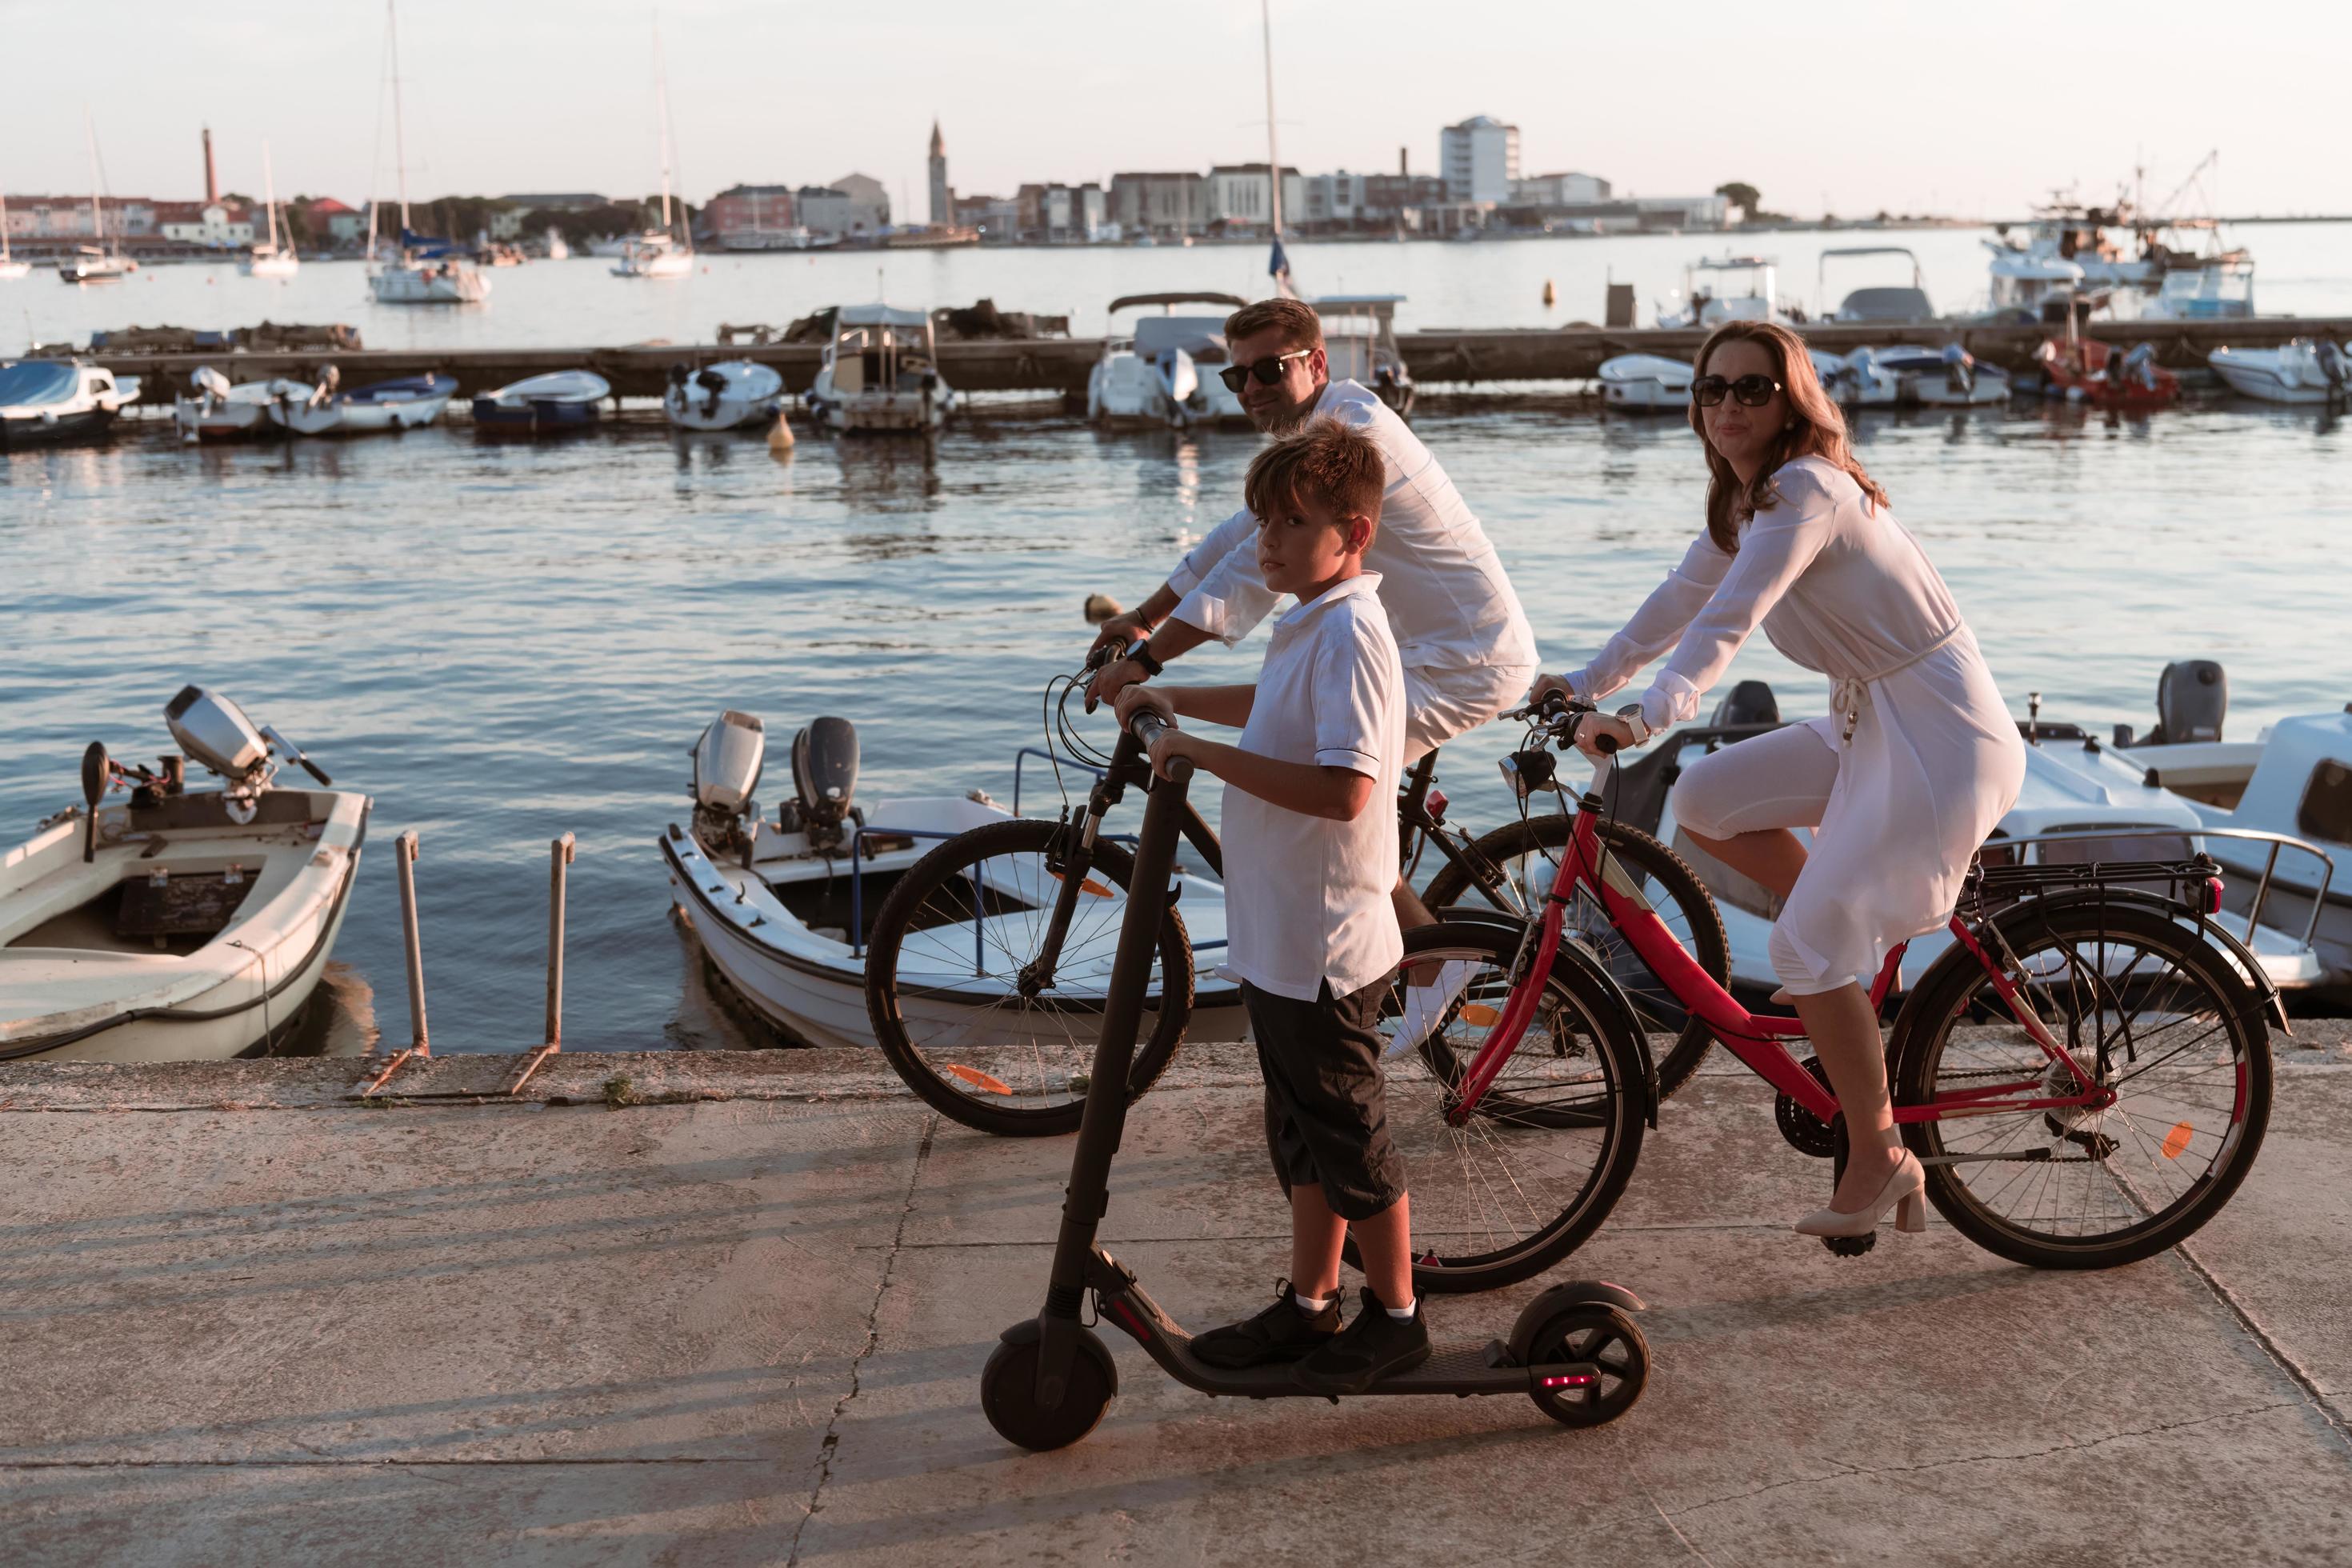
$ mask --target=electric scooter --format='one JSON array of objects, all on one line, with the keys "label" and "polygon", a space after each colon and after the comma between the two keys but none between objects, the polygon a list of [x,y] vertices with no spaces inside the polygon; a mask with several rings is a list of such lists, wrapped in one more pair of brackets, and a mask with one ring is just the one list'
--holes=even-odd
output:
[{"label": "electric scooter", "polygon": [[[1044,1452],[1074,1444],[1096,1427],[1118,1391],[1117,1367],[1104,1342],[1079,1316],[1089,1290],[1098,1316],[1131,1334],[1163,1372],[1179,1382],[1213,1396],[1341,1398],[1299,1385],[1289,1363],[1235,1370],[1211,1366],[1192,1354],[1191,1335],[1151,1300],[1131,1271],[1097,1245],[1097,1226],[1108,1207],[1109,1170],[1124,1131],[1129,1069],[1163,906],[1146,890],[1169,887],[1192,764],[1178,758],[1166,780],[1152,773],[1146,750],[1165,726],[1146,710],[1122,732],[1111,765],[1148,793],[1118,948],[1108,989],[1044,1309],[1003,1331],[982,1374],[982,1409],[997,1433],[1024,1448]],[[1370,1384],[1364,1396],[1525,1394],[1546,1415],[1570,1426],[1595,1426],[1613,1420],[1636,1403],[1651,1362],[1647,1343],[1630,1314],[1644,1306],[1631,1291],[1609,1283],[1580,1280],[1545,1289],[1519,1315],[1507,1339],[1439,1345],[1423,1364]]]}]

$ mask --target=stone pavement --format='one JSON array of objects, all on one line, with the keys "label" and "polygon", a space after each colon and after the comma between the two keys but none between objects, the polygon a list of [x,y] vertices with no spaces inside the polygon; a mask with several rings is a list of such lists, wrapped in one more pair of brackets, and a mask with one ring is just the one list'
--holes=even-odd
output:
[{"label": "stone pavement", "polygon": [[[1101,1428],[1070,1451],[1029,1457],[998,1440],[977,1409],[976,1375],[1003,1326],[1036,1310],[1070,1142],[992,1140],[935,1118],[865,1058],[836,1052],[559,1058],[520,1105],[476,1101],[512,1063],[449,1058],[398,1082],[419,1100],[388,1110],[349,1104],[354,1062],[0,1068],[7,1169],[0,1215],[0,1560],[11,1564],[309,1563],[1216,1563],[1304,1559],[1610,1563],[2352,1561],[2352,1058],[2336,1036],[2324,1049],[2284,1050],[2270,1137],[2249,1184],[2189,1248],[2111,1273],[2040,1274],[1981,1254],[1939,1223],[1843,1262],[1784,1229],[1825,1190],[1825,1167],[1786,1148],[1754,1079],[1714,1071],[1666,1106],[1623,1204],[1570,1268],[1640,1291],[1656,1363],[1641,1405],[1607,1429],[1561,1429],[1522,1399],[1213,1402],[1168,1383],[1115,1331],[1123,1392]],[[1284,1213],[1261,1164],[1252,1064],[1231,1048],[1195,1047],[1131,1119],[1105,1237],[1196,1329],[1255,1306],[1285,1267]],[[1534,1285],[1433,1303],[1440,1335],[1501,1332]]]}]

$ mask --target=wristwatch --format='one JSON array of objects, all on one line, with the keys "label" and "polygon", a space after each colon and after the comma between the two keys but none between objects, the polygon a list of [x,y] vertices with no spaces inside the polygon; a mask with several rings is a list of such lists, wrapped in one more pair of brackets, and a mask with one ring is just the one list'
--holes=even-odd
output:
[{"label": "wristwatch", "polygon": [[1139,637],[1128,648],[1126,657],[1139,663],[1144,669],[1149,677],[1157,678],[1164,671],[1164,664],[1150,653],[1148,638]]},{"label": "wristwatch", "polygon": [[1646,721],[1642,706],[1636,703],[1621,708],[1614,716],[1625,723],[1633,731],[1633,745],[1639,746],[1644,744],[1651,738],[1652,731]]}]

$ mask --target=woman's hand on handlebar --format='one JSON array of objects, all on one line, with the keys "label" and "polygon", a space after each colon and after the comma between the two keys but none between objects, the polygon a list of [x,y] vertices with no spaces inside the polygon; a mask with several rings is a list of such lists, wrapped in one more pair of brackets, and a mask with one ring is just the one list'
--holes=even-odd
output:
[{"label": "woman's hand on handlebar", "polygon": [[1623,720],[1609,714],[1594,712],[1583,716],[1575,731],[1575,747],[1590,759],[1599,762],[1620,751],[1630,749],[1637,743],[1633,727]]},{"label": "woman's hand on handlebar", "polygon": [[1527,697],[1526,706],[1532,709],[1540,709],[1549,696],[1557,692],[1563,700],[1573,700],[1575,695],[1566,677],[1539,674]]}]

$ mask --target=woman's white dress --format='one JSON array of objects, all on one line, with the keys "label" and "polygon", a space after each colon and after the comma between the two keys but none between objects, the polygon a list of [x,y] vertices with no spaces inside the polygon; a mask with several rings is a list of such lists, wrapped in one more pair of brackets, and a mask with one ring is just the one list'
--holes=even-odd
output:
[{"label": "woman's white dress", "polygon": [[1801,458],[1773,476],[1777,500],[1741,527],[1737,552],[1726,553],[1703,532],[1682,562],[1590,664],[1569,678],[1577,696],[1593,701],[1617,690],[1669,646],[1675,651],[1643,698],[1643,713],[1654,731],[1696,717],[1700,700],[1759,625],[1780,652],[1834,681],[1832,715],[1721,750],[1686,770],[1675,786],[1676,819],[1711,837],[1767,826],[1818,826],[1809,860],[1773,929],[1774,972],[1793,994],[1819,994],[1874,974],[1890,945],[1939,926],[1952,911],[1972,857],[2016,798],[2026,766],[2022,742],[1948,590],[1914,538],[1843,471],[1820,458]]}]

